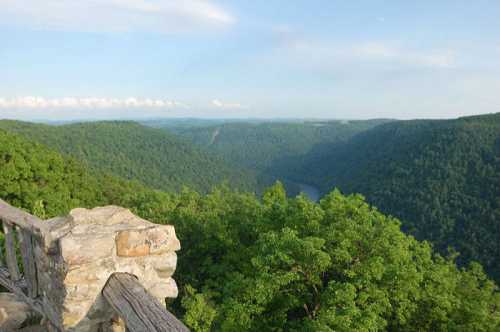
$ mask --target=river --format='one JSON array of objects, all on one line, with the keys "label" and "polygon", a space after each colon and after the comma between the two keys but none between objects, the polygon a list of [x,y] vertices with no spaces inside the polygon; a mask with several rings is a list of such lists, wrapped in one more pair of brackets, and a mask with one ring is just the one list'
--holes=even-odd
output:
[{"label": "river", "polygon": [[300,192],[304,193],[309,199],[315,202],[318,202],[320,198],[320,193],[319,189],[311,185],[302,183],[295,183],[299,186]]}]

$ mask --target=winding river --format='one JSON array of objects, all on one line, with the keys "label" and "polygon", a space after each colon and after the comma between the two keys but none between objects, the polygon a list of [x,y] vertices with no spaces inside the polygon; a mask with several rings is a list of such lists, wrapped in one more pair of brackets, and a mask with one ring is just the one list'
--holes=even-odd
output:
[{"label": "winding river", "polygon": [[320,198],[320,193],[319,189],[311,185],[302,183],[297,183],[298,187],[299,185],[300,192],[304,193],[309,199],[315,202],[318,202]]}]

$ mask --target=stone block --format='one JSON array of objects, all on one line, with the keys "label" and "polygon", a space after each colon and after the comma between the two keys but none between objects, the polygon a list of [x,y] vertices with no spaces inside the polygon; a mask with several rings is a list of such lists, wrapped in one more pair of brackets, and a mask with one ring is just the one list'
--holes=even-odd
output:
[{"label": "stone block", "polygon": [[150,255],[156,255],[178,250],[180,249],[180,243],[176,237],[174,227],[169,225],[158,226],[159,227],[135,230],[126,230],[119,232],[116,238],[116,248],[118,256],[130,257],[134,257]]},{"label": "stone block", "polygon": [[51,308],[50,320],[63,331],[86,332],[101,330],[117,317],[104,299],[101,293],[109,277],[116,272],[130,273],[137,277],[141,284],[163,304],[165,297],[177,297],[177,285],[171,277],[176,269],[177,257],[175,251],[180,249],[180,244],[175,234],[174,227],[169,225],[157,225],[136,216],[126,209],[114,206],[91,209],[75,209],[66,217],[47,220],[50,231],[49,251],[43,250],[41,241],[39,247],[34,250],[38,262],[39,288],[43,291],[44,305]]}]

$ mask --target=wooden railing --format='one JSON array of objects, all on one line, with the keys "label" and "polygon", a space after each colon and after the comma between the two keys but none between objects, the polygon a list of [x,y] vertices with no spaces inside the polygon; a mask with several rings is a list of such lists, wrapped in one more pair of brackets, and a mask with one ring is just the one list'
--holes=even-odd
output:
[{"label": "wooden railing", "polygon": [[[37,261],[35,251],[35,242],[43,246],[50,241],[50,233],[45,222],[26,212],[11,206],[0,199],[0,221],[4,236],[4,248],[0,248],[0,284],[30,305],[33,310],[40,314],[53,330],[60,331],[58,322],[50,322],[50,315],[46,314],[52,309],[44,307],[46,303],[42,297],[44,293],[38,282]],[[125,323],[128,331],[137,332],[149,331],[166,332],[184,332],[189,331],[184,325],[151,295],[143,287],[134,276],[124,273],[115,273],[109,279],[102,292],[104,297],[117,314]],[[21,258],[21,264],[17,263],[19,254]]]},{"label": "wooden railing", "polygon": [[103,290],[104,297],[119,316],[123,319],[128,330],[132,332],[152,331],[163,332],[190,332],[176,317],[169,312],[152,296],[143,287],[134,276],[126,273],[115,273],[109,278],[107,283]]},{"label": "wooden railing", "polygon": [[[36,311],[45,317],[41,299],[38,292],[38,279],[36,265],[36,260],[34,254],[34,240],[44,241],[47,232],[42,220],[28,213],[13,207],[1,200],[0,201],[0,221],[3,230],[4,238],[4,248],[0,248],[0,284],[17,295],[26,302]],[[22,258],[22,273],[17,258],[18,247]]]}]

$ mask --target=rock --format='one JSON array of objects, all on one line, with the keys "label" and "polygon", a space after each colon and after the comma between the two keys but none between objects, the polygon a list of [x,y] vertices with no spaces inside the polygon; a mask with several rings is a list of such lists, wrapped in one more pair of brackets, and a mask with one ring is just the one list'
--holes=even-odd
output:
[{"label": "rock", "polygon": [[[104,299],[101,293],[109,277],[116,272],[130,273],[137,277],[141,284],[163,304],[165,297],[177,297],[177,286],[171,277],[175,270],[177,259],[175,251],[180,249],[180,244],[175,234],[174,227],[169,225],[157,225],[136,216],[126,209],[114,206],[91,209],[75,209],[65,218],[55,218],[47,221],[50,231],[48,243],[41,241],[35,249],[39,279],[39,289],[42,290],[45,307],[53,308],[49,319],[63,330],[74,332],[87,332],[101,330],[109,330],[108,325],[117,317]],[[123,330],[118,326],[112,329],[118,331]]]},{"label": "rock", "polygon": [[70,265],[81,265],[93,262],[93,261],[105,258],[111,256],[114,248],[114,244],[109,234],[92,234],[91,236],[83,234],[81,235],[72,233],[71,236],[65,236],[60,239],[60,249],[64,254],[65,262]]},{"label": "rock", "polygon": [[178,250],[180,249],[180,243],[176,237],[173,226],[165,225],[146,229],[121,231],[116,237],[116,248],[118,256],[130,257],[145,256],[150,254],[155,255]]},{"label": "rock", "polygon": [[17,330],[23,326],[26,322],[36,317],[36,313],[32,311],[29,305],[24,302],[15,295],[11,293],[0,293],[0,331],[13,331]]},{"label": "rock", "polygon": [[127,257],[132,257],[145,256],[150,254],[150,246],[147,241],[147,235],[145,232],[137,231],[121,231],[116,237],[116,250],[118,256]]},{"label": "rock", "polygon": [[145,257],[145,266],[147,275],[154,275],[155,273],[162,278],[168,278],[172,276],[175,271],[177,262],[177,256],[175,252],[171,252],[161,255],[152,255]]},{"label": "rock", "polygon": [[[170,278],[166,281],[167,282],[163,281],[158,283],[147,289],[151,295],[152,295],[158,298],[161,297],[165,298],[167,297],[172,298],[176,298],[178,295],[178,290],[174,279]],[[162,295],[167,293],[167,296]]]}]

